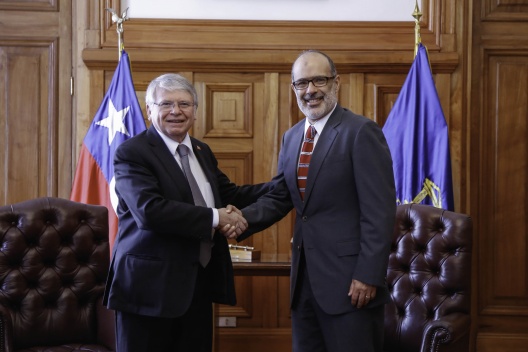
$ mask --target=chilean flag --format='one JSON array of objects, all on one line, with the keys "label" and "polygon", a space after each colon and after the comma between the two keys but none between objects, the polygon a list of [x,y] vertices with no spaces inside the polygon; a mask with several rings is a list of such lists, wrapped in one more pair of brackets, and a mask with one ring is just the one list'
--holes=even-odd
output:
[{"label": "chilean flag", "polygon": [[115,151],[122,142],[146,129],[144,117],[136,95],[131,73],[129,59],[124,49],[109,87],[83,141],[72,188],[70,199],[79,202],[106,206],[109,211],[109,240],[111,252],[117,232],[118,222],[116,213],[117,205],[117,197],[115,193],[115,182],[113,160]]}]

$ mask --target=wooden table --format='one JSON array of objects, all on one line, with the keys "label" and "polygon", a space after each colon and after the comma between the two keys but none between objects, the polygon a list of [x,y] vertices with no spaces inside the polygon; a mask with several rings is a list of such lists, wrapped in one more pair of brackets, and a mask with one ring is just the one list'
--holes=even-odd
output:
[{"label": "wooden table", "polygon": [[260,259],[251,261],[239,260],[233,260],[234,276],[289,276],[290,274],[291,262],[288,254],[263,254]]}]

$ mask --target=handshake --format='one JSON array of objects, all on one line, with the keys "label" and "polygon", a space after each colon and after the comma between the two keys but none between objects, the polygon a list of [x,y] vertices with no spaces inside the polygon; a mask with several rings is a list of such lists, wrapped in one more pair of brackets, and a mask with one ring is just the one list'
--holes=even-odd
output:
[{"label": "handshake", "polygon": [[226,238],[231,239],[235,239],[244,232],[245,232],[248,227],[248,224],[246,220],[243,216],[241,211],[233,205],[229,205],[225,208],[218,209],[219,219],[219,223],[216,229],[222,233]]}]

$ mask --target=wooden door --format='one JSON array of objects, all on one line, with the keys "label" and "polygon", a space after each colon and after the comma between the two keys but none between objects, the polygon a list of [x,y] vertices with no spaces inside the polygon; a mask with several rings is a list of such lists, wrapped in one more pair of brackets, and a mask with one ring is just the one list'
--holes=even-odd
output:
[{"label": "wooden door", "polygon": [[[250,184],[269,181],[275,174],[282,133],[290,126],[289,108],[283,109],[283,105],[289,106],[290,102],[287,94],[285,99],[280,99],[279,91],[289,89],[289,76],[276,73],[195,73],[192,78],[199,95],[200,104],[198,112],[198,120],[194,127],[192,134],[210,145],[219,161],[219,167],[237,184]],[[291,334],[289,314],[289,277],[278,277],[236,276],[235,281],[238,302],[236,306],[217,306],[214,313],[218,317],[236,317],[237,329],[217,328],[215,332],[215,351],[229,351],[235,349],[257,351],[261,348],[288,351],[291,345]],[[253,246],[263,254],[288,253],[292,233],[291,216],[281,222],[239,244]],[[259,328],[260,334],[255,335],[255,328]]]},{"label": "wooden door", "polygon": [[2,172],[0,176],[0,204],[7,204],[41,196],[58,196],[68,198],[71,186],[72,162],[71,146],[72,142],[72,122],[70,84],[71,70],[71,1],[67,0],[31,1],[0,1],[0,130],[2,134],[0,141],[0,162]]}]

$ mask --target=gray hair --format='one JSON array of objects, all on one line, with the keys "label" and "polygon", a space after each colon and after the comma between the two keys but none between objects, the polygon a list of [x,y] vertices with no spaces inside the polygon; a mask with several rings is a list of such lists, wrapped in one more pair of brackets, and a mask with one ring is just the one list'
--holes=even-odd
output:
[{"label": "gray hair", "polygon": [[189,82],[186,78],[178,74],[171,73],[167,73],[160,76],[151,81],[147,88],[145,98],[146,104],[150,105],[155,102],[155,94],[158,89],[162,89],[167,91],[171,91],[182,90],[187,92],[192,95],[195,107],[199,106],[198,105],[198,98],[196,90],[193,84]]}]

